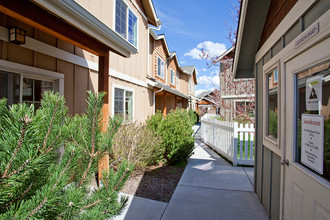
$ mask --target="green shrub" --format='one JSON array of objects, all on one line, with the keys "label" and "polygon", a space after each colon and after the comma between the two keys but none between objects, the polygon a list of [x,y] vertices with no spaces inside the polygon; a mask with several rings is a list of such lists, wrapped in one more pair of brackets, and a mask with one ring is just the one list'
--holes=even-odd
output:
[{"label": "green shrub", "polygon": [[198,121],[198,115],[194,110],[190,109],[188,112],[189,117],[192,124],[193,125],[197,123]]},{"label": "green shrub", "polygon": [[158,127],[161,123],[163,119],[163,115],[161,111],[159,110],[157,110],[155,114],[156,115],[153,115],[146,120],[146,124],[148,128],[149,128],[154,132],[156,132],[158,129]]},{"label": "green shrub", "polygon": [[192,154],[194,147],[194,138],[192,135],[193,131],[191,122],[189,114],[186,110],[175,110],[170,112],[162,121],[159,126],[157,131],[163,138],[163,143],[165,150],[164,157],[169,164],[174,164],[180,161],[186,160]]},{"label": "green shrub", "polygon": [[133,164],[138,168],[143,168],[149,165],[154,164],[162,158],[165,149],[162,146],[162,142],[161,137],[154,132],[146,126],[140,123],[135,122],[130,124],[122,125],[117,132],[114,138],[113,143],[113,147],[112,152],[115,160],[120,161],[123,159],[128,161]]}]

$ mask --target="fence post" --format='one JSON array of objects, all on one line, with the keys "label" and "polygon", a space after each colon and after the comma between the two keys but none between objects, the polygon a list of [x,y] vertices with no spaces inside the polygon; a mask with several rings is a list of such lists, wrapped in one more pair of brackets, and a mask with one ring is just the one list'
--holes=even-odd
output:
[{"label": "fence post", "polygon": [[236,166],[237,166],[237,149],[238,145],[237,147],[238,143],[238,123],[236,122],[234,122],[233,138],[234,151],[233,160],[233,165]]},{"label": "fence post", "polygon": [[212,145],[213,151],[215,147],[214,143],[215,139],[215,120],[213,117],[213,134],[212,138],[213,137],[212,141]]}]

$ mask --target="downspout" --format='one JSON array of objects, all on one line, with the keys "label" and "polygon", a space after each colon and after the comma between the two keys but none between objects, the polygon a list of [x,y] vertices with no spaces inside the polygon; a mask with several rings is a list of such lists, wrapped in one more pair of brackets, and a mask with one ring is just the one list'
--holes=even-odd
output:
[{"label": "downspout", "polygon": [[156,93],[162,92],[164,88],[165,87],[161,87],[161,89],[154,92],[153,95],[153,114],[155,114],[155,97]]},{"label": "downspout", "polygon": [[147,49],[148,47],[147,56],[147,77],[150,77],[150,54],[149,56],[150,50],[150,29],[152,29],[156,31],[160,31],[161,27],[161,22],[158,18],[157,23],[158,24],[160,25],[157,28],[153,27],[148,27],[148,41],[147,46],[148,44]]}]

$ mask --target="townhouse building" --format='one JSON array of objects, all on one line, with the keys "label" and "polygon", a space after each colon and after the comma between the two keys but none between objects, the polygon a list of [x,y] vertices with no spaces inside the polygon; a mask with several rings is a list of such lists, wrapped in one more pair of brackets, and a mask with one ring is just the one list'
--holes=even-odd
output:
[{"label": "townhouse building", "polygon": [[330,0],[291,0],[285,1],[265,0],[243,0],[242,3],[237,36],[235,56],[233,70],[236,78],[256,77],[256,130],[254,188],[270,219],[330,219],[330,145],[329,141],[330,83]]},{"label": "townhouse building", "polygon": [[193,109],[192,104],[195,91],[195,85],[197,84],[196,71],[194,66],[180,66],[175,52],[170,52],[164,35],[158,35],[153,31],[151,31],[150,46],[150,71],[148,77],[148,84],[153,87],[154,97],[154,111],[160,110],[165,116],[171,110],[178,108],[181,109],[186,109],[190,108]]}]

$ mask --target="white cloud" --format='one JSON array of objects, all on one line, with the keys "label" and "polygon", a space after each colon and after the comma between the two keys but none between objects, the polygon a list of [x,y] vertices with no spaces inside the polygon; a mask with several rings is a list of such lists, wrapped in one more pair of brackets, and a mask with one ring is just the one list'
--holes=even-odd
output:
[{"label": "white cloud", "polygon": [[208,70],[204,68],[200,71],[205,72]]},{"label": "white cloud", "polygon": [[220,79],[218,75],[214,76],[208,76],[204,75],[197,78],[197,80],[198,84],[201,85],[205,85],[209,87],[215,87],[213,86],[219,87],[220,85]]},{"label": "white cloud", "polygon": [[226,46],[225,44],[210,42],[212,41],[206,41],[199,43],[196,48],[191,49],[190,51],[184,54],[184,56],[188,56],[192,58],[193,59],[201,60],[203,55],[202,50],[201,52],[202,48],[209,56],[209,58],[215,57],[220,55],[226,51]]},{"label": "white cloud", "polygon": [[187,62],[184,61],[180,61],[180,64],[185,64]]}]

